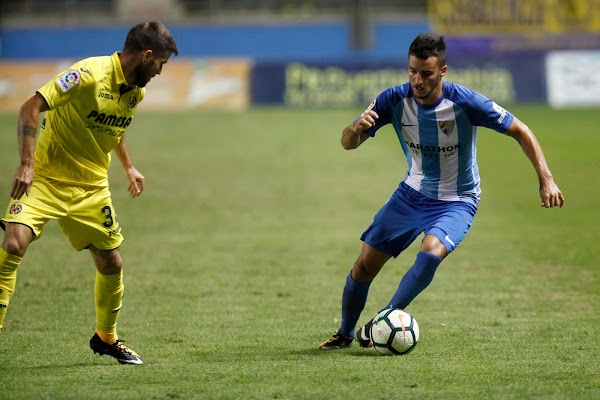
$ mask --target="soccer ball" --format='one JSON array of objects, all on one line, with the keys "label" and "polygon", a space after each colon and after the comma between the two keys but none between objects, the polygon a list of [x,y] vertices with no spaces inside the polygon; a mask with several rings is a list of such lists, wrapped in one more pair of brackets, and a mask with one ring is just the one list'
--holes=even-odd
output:
[{"label": "soccer ball", "polygon": [[385,309],[378,314],[374,319],[371,328],[371,339],[373,343],[373,347],[382,355],[399,355],[409,353],[417,344],[419,337],[419,327],[415,318],[405,311],[397,309]]}]

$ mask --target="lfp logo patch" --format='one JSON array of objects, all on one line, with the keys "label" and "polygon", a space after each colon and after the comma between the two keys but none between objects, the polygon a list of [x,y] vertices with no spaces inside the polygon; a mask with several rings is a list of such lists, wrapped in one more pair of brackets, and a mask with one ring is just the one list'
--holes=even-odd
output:
[{"label": "lfp logo patch", "polygon": [[22,210],[23,208],[21,204],[19,203],[15,203],[11,205],[9,209],[9,213],[10,215],[14,215],[19,214]]},{"label": "lfp logo patch", "polygon": [[79,72],[75,70],[71,70],[64,75],[57,78],[56,82],[63,92],[66,92],[72,88],[80,82],[81,76]]}]

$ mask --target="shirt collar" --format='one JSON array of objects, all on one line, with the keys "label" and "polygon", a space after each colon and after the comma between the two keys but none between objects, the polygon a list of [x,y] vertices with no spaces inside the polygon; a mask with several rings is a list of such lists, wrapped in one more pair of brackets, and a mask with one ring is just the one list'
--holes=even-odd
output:
[{"label": "shirt collar", "polygon": [[115,71],[116,79],[117,84],[122,85],[120,84],[128,85],[125,79],[121,63],[119,56],[120,51],[116,51],[116,52],[112,54],[111,59]]}]

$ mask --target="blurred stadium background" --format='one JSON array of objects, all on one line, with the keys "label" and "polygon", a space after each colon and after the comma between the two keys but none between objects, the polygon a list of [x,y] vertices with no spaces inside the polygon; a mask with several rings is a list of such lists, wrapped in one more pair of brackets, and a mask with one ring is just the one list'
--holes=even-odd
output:
[{"label": "blurred stadium background", "polygon": [[502,104],[524,102],[547,103],[553,106],[595,106],[600,104],[600,80],[595,73],[600,67],[600,0],[220,0],[1,0],[0,9],[0,110],[8,112],[16,111],[22,102],[48,79],[80,58],[111,53],[120,49],[130,26],[143,20],[156,19],[168,24],[178,43],[181,55],[171,61],[161,77],[150,83],[149,94],[141,109],[181,110],[195,108],[245,109],[252,106],[271,105],[304,108],[363,107],[386,87],[406,81],[406,62],[408,46],[417,33],[433,31],[447,36],[450,69],[447,79],[470,86]]},{"label": "blurred stadium background", "polygon": [[[116,370],[117,364],[86,349],[93,324],[91,263],[87,254],[74,252],[55,223],[47,225],[45,236],[27,254],[0,342],[0,399],[380,399],[389,399],[600,400],[600,251],[592,243],[600,234],[597,216],[600,112],[600,0],[122,0],[0,0],[0,193],[7,197],[18,158],[16,131],[18,107],[43,84],[81,58],[120,51],[129,27],[152,18],[168,24],[181,51],[149,85],[127,143],[146,182],[143,199],[130,200],[119,162],[112,162],[111,190],[127,240],[122,252],[127,265],[126,302],[119,323],[121,335],[147,359],[147,368]],[[514,141],[491,134],[480,134],[477,148],[485,193],[474,225],[457,255],[446,260],[431,288],[410,307],[422,329],[421,348],[405,360],[370,357],[357,346],[347,352],[326,355],[317,350],[318,343],[338,328],[341,284],[359,248],[359,236],[406,170],[396,134],[384,134],[360,151],[349,154],[339,146],[340,131],[386,87],[407,81],[407,51],[414,36],[426,30],[447,36],[449,80],[468,85],[510,108],[536,132],[567,202],[561,211],[540,208],[535,172]],[[360,325],[377,312],[414,258],[416,247],[394,261],[374,283]]]}]

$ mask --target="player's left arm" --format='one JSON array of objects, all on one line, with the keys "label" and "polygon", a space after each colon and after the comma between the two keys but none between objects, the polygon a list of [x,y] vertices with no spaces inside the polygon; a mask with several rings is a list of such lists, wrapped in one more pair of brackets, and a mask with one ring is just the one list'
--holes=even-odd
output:
[{"label": "player's left arm", "polygon": [[551,208],[557,206],[562,207],[564,200],[563,194],[554,181],[554,179],[545,159],[543,151],[536,137],[528,126],[515,117],[512,122],[506,133],[517,141],[532,164],[538,176],[540,188],[539,189],[542,207]]},{"label": "player's left arm", "polygon": [[129,183],[128,190],[130,196],[134,198],[140,195],[144,189],[144,177],[134,166],[126,146],[125,134],[123,134],[118,145],[116,146],[114,150],[121,163],[127,177]]}]

